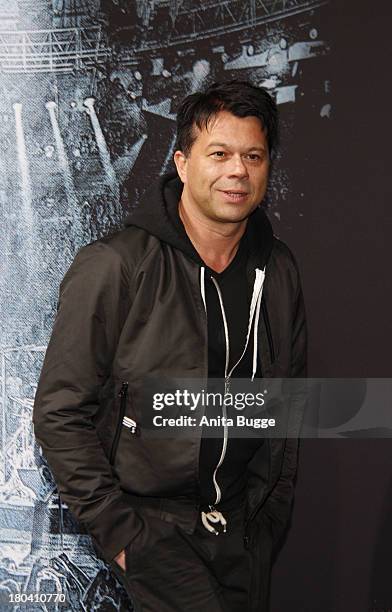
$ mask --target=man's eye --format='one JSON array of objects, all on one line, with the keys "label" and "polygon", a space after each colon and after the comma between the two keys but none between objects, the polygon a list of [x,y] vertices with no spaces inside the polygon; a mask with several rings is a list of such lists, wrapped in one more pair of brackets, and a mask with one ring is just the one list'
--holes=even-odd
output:
[{"label": "man's eye", "polygon": [[257,161],[261,159],[261,157],[257,154],[249,154],[248,157],[253,161]]},{"label": "man's eye", "polygon": [[221,158],[222,157],[225,155],[225,152],[221,151],[216,151],[211,154]]}]

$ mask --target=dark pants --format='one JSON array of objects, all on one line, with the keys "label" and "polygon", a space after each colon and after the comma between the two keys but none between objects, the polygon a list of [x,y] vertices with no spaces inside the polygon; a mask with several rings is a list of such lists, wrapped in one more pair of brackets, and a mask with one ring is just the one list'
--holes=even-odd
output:
[{"label": "dark pants", "polygon": [[193,534],[189,534],[176,524],[165,521],[158,517],[143,514],[142,508],[137,510],[144,523],[143,528],[126,548],[126,573],[115,561],[111,561],[111,567],[128,593],[136,612],[247,612],[251,610],[265,610],[252,600],[253,596],[260,596],[259,572],[254,563],[254,554],[244,547],[244,514],[242,509],[224,513],[227,520],[227,532],[216,535],[207,531],[200,518]]}]

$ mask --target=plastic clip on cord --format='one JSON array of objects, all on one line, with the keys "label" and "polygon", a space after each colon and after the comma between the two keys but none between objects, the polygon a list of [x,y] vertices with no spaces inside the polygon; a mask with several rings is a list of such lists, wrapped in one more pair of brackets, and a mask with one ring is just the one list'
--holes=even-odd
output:
[{"label": "plastic clip on cord", "polygon": [[226,520],[221,512],[217,510],[212,506],[210,506],[210,511],[206,513],[206,512],[202,511],[201,514],[202,522],[205,528],[210,532],[216,534],[214,535],[219,535],[220,531],[219,531],[210,523],[217,524],[221,524],[223,527],[223,533],[225,533],[227,524]]}]

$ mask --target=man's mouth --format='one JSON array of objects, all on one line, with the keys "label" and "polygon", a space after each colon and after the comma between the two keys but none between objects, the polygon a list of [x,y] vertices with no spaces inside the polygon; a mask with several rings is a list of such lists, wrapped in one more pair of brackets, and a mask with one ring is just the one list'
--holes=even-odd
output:
[{"label": "man's mouth", "polygon": [[246,191],[240,190],[220,190],[224,192],[224,193],[233,194],[246,195],[247,193]]},{"label": "man's mouth", "polygon": [[220,190],[224,195],[226,200],[234,202],[239,202],[246,199],[248,192],[241,190]]}]

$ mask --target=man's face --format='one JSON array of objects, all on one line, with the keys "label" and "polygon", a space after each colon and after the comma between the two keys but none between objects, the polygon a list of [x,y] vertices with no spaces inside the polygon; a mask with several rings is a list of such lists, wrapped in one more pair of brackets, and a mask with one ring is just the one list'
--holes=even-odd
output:
[{"label": "man's face", "polygon": [[177,151],[174,157],[179,175],[184,184],[184,193],[194,209],[204,218],[224,223],[237,223],[248,217],[262,200],[266,192],[270,165],[267,139],[259,119],[254,116],[239,118],[226,111],[221,111],[208,126],[208,130],[194,127],[197,135],[188,157]]}]

